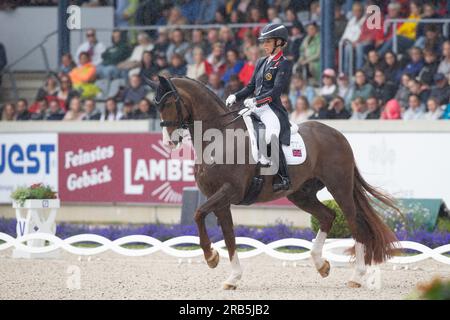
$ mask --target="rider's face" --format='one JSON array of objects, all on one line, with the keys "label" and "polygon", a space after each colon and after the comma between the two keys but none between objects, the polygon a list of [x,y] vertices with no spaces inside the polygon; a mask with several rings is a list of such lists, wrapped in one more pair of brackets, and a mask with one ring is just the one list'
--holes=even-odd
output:
[{"label": "rider's face", "polygon": [[262,46],[264,50],[266,55],[270,55],[272,52],[275,46],[275,39],[266,39],[262,42]]}]

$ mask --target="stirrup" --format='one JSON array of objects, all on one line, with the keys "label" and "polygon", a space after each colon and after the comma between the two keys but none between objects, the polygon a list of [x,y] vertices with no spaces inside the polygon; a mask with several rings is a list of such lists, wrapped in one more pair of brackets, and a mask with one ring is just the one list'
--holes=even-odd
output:
[{"label": "stirrup", "polygon": [[280,176],[281,180],[279,183],[274,183],[273,186],[273,191],[275,192],[283,190],[289,190],[290,186],[290,180],[288,177]]}]

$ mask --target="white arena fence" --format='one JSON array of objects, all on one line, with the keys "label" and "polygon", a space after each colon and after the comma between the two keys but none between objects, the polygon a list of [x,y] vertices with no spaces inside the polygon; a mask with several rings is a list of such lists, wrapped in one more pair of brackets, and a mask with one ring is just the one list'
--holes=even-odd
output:
[{"label": "white arena fence", "polygon": [[[28,234],[19,238],[15,238],[5,233],[0,233],[0,241],[5,242],[0,245],[0,251],[14,248],[31,253],[48,253],[60,248],[75,255],[86,256],[99,254],[110,250],[118,254],[132,257],[145,256],[160,251],[177,258],[192,258],[204,255],[202,249],[186,250],[172,248],[177,245],[199,245],[199,238],[195,236],[182,236],[163,241],[144,235],[133,235],[120,238],[113,241],[101,236],[92,234],[82,234],[70,237],[63,240],[53,235],[44,233],[36,233]],[[251,246],[252,250],[239,252],[239,257],[244,259],[256,256],[263,253],[269,256],[280,260],[289,261],[305,260],[310,258],[310,251],[298,253],[281,252],[274,249],[290,246],[312,250],[313,242],[307,240],[290,238],[279,240],[266,244],[254,239],[245,237],[236,237],[236,244]],[[395,256],[387,262],[397,264],[405,264],[414,263],[431,258],[441,263],[450,265],[450,257],[443,254],[450,252],[450,243],[433,249],[422,244],[409,241],[401,241],[397,244],[404,250],[410,249],[421,253],[411,255]],[[350,248],[355,244],[353,239],[327,240],[323,248],[323,256],[331,262],[342,263],[351,263],[350,256],[343,254],[343,249]],[[224,240],[212,244],[222,257],[228,258]],[[49,245],[41,247],[31,247],[23,243],[32,240],[43,240],[48,241]],[[137,243],[151,246],[138,249],[125,248],[124,245]],[[73,246],[81,242],[97,243],[99,246],[91,247]]]}]

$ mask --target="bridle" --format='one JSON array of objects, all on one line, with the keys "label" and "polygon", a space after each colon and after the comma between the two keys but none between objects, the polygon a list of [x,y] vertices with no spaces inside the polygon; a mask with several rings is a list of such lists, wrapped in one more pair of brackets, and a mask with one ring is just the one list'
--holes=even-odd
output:
[{"label": "bridle", "polygon": [[184,103],[180,95],[170,79],[166,79],[171,91],[166,92],[159,100],[155,97],[153,102],[160,111],[165,107],[164,103],[172,94],[175,98],[175,104],[177,115],[177,121],[161,121],[160,124],[161,127],[175,127],[178,129],[188,129],[194,125],[192,119],[187,120],[183,118],[182,110],[182,106],[186,108]]}]

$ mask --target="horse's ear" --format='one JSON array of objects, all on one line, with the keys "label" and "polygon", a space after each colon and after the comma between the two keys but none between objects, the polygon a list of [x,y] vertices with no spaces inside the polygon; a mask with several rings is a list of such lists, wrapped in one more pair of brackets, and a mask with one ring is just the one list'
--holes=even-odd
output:
[{"label": "horse's ear", "polygon": [[145,83],[150,86],[150,87],[156,91],[158,89],[159,85],[156,81],[153,81],[146,77],[143,77]]},{"label": "horse's ear", "polygon": [[158,75],[159,82],[162,90],[163,92],[167,92],[171,90],[171,86],[168,79],[162,76]]}]

